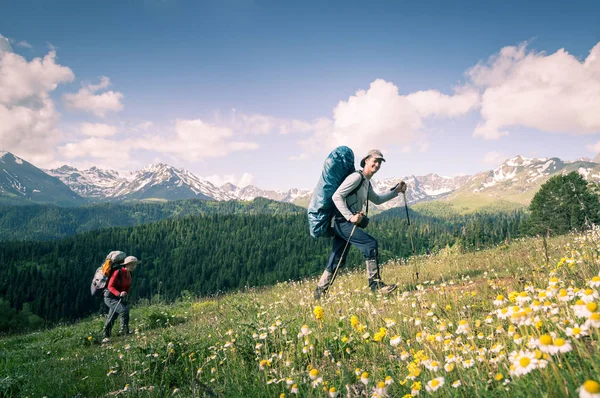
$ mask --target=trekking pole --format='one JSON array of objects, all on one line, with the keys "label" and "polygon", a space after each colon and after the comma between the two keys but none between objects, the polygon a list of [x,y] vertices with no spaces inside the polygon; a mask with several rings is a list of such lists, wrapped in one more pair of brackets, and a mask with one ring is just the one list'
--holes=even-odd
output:
[{"label": "trekking pole", "polygon": [[335,269],[332,278],[331,282],[329,284],[328,290],[323,293],[327,295],[327,292],[332,285],[335,280],[337,273],[337,272],[344,257],[345,252],[351,239],[356,228],[356,224],[354,224],[350,235],[347,241],[341,256]]},{"label": "trekking pole", "polygon": [[[404,191],[403,194],[405,204],[405,208],[409,230],[409,234],[413,256],[415,256],[415,249],[412,234],[412,229],[410,220],[409,215],[407,201],[406,194]],[[415,262],[415,269],[416,279],[418,280],[419,275],[419,271],[417,266]]]},{"label": "trekking pole", "polygon": [[112,308],[109,308],[109,312],[107,316],[107,320],[106,320],[104,325],[100,331],[100,332],[104,331],[106,324],[112,315],[114,315],[114,313],[120,304],[122,299],[121,297],[115,307],[115,311],[111,315]]}]

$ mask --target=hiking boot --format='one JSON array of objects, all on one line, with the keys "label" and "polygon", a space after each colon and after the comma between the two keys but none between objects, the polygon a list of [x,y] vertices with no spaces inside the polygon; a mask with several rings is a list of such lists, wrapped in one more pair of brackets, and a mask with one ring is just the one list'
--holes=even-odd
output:
[{"label": "hiking boot", "polygon": [[392,292],[397,288],[397,284],[392,284],[388,285],[380,281],[370,287],[373,292],[378,292],[384,294],[388,294]]},{"label": "hiking boot", "polygon": [[332,280],[333,274],[327,270],[325,270],[320,279],[315,290],[314,297],[315,300],[319,300],[326,292],[329,287]]},{"label": "hiking boot", "polygon": [[388,294],[395,290],[397,286],[396,284],[392,284],[388,285],[381,281],[379,268],[377,259],[367,259],[366,264],[369,286],[373,292],[378,292]]}]

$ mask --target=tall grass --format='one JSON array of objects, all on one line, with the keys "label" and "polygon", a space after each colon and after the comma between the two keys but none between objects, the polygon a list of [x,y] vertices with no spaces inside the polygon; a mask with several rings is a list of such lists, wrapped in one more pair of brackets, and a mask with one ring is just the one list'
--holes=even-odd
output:
[{"label": "tall grass", "polygon": [[[412,394],[471,397],[476,396],[520,397],[543,396],[574,396],[582,385],[593,392],[600,374],[598,307],[598,277],[598,230],[584,234],[550,239],[550,260],[547,265],[541,240],[530,238],[476,253],[463,253],[448,249],[434,256],[413,258],[406,264],[387,263],[382,270],[384,280],[399,282],[398,292],[387,297],[373,294],[367,289],[365,272],[341,273],[327,296],[317,303],[312,298],[315,280],[283,283],[267,289],[251,290],[209,300],[188,300],[169,305],[158,303],[134,307],[131,315],[136,334],[100,344],[103,319],[99,317],[42,332],[8,338],[0,342],[0,396],[41,396],[191,396],[262,397],[299,396],[307,397],[364,396],[401,396]],[[577,308],[577,300],[588,301]]]}]

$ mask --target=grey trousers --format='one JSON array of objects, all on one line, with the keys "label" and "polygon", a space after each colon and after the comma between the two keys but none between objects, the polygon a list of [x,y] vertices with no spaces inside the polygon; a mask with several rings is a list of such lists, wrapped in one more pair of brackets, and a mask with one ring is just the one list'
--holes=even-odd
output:
[{"label": "grey trousers", "polygon": [[129,307],[124,301],[117,298],[107,296],[104,299],[105,304],[109,307],[109,311],[106,322],[104,327],[104,331],[105,337],[111,337],[112,332],[112,328],[118,315],[120,322],[120,334],[129,334]]}]

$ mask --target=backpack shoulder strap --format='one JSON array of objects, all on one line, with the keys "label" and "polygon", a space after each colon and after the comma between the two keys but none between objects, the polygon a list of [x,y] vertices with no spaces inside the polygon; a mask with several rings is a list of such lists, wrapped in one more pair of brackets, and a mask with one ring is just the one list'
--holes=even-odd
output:
[{"label": "backpack shoulder strap", "polygon": [[356,194],[360,189],[365,179],[364,175],[363,175],[362,171],[358,170],[360,171],[356,171],[356,173],[359,173],[361,177],[361,180],[357,187],[356,187],[346,196],[350,196]]}]

